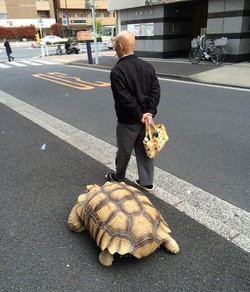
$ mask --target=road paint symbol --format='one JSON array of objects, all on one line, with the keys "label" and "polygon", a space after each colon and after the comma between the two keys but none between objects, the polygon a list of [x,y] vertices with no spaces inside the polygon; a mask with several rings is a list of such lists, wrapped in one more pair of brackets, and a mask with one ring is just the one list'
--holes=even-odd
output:
[{"label": "road paint symbol", "polygon": [[38,78],[52,82],[66,86],[74,88],[81,90],[91,90],[95,88],[96,87],[109,87],[110,83],[99,81],[91,82],[82,80],[78,77],[73,77],[63,73],[55,72],[51,72],[47,74],[34,74],[33,76],[37,78]]}]

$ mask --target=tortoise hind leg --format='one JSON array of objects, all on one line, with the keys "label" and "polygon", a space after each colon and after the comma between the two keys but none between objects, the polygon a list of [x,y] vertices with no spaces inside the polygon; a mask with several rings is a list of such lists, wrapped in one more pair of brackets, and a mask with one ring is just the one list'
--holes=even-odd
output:
[{"label": "tortoise hind leg", "polygon": [[68,224],[71,230],[75,231],[76,232],[83,232],[85,229],[84,225],[80,217],[77,212],[77,210],[79,206],[79,204],[76,204],[73,208],[71,212],[70,213],[68,220]]},{"label": "tortoise hind leg", "polygon": [[176,241],[169,235],[168,236],[164,242],[163,241],[163,246],[170,252],[174,254],[177,254],[179,251],[179,247]]},{"label": "tortoise hind leg", "polygon": [[99,255],[99,260],[102,265],[107,266],[111,266],[114,259],[114,256],[107,250],[109,249],[106,249],[102,251]]}]

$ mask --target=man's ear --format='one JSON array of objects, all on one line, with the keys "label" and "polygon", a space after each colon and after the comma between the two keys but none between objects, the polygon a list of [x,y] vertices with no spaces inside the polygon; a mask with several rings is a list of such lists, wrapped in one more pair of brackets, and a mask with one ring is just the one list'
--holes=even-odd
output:
[{"label": "man's ear", "polygon": [[118,45],[121,52],[123,48],[123,47],[121,43],[118,43]]}]

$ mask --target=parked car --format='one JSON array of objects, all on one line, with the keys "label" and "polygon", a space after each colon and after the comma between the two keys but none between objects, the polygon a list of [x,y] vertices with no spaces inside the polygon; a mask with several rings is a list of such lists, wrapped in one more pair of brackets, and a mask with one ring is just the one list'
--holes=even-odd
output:
[{"label": "parked car", "polygon": [[63,38],[56,36],[52,35],[48,35],[46,36],[43,38],[42,38],[40,42],[43,44],[48,44],[61,43],[59,42],[63,43],[67,41],[69,39],[65,38]]}]

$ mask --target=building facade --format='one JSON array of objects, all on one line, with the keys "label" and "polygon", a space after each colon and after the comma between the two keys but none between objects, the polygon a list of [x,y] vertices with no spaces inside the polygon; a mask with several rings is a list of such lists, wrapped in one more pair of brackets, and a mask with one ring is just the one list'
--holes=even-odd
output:
[{"label": "building facade", "polygon": [[[51,34],[51,26],[57,22],[62,23],[65,28],[65,34],[76,35],[76,31],[88,30],[92,30],[91,0],[16,0],[0,0],[0,27],[14,27],[34,25],[38,31],[42,31],[42,36],[49,35]],[[111,25],[115,25],[115,13],[111,11],[107,12],[107,0],[93,0],[96,19],[100,22],[102,26]]]},{"label": "building facade", "polygon": [[16,27],[34,25],[39,30],[41,27],[41,31],[45,34],[49,33],[51,25],[55,23],[55,18],[54,5],[53,0],[44,1],[40,0],[5,0],[7,1],[0,0],[0,27]]},{"label": "building facade", "polygon": [[[88,0],[82,1],[84,0],[54,0],[55,13],[56,21],[63,24],[66,27],[73,32],[73,36],[77,31],[88,31],[92,29],[92,13],[91,7],[92,1]],[[100,22],[102,26],[115,25],[115,13],[111,11],[109,13],[107,10],[107,0],[95,0],[93,2],[95,10],[95,14],[96,20]]]},{"label": "building facade", "polygon": [[117,23],[118,31],[126,29],[133,31],[136,36],[136,55],[143,56],[166,58],[181,56],[187,56],[189,50],[191,45],[191,40],[201,34],[206,33],[209,38],[216,38],[227,37],[227,43],[224,47],[227,53],[226,57],[226,61],[235,62],[240,62],[250,60],[250,1],[248,0],[160,0],[108,0],[108,10],[117,11]]}]

